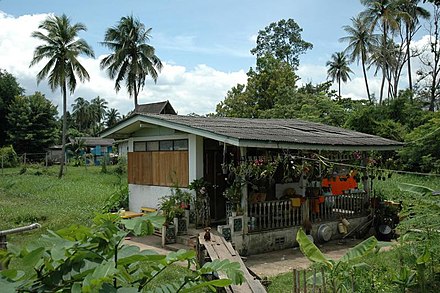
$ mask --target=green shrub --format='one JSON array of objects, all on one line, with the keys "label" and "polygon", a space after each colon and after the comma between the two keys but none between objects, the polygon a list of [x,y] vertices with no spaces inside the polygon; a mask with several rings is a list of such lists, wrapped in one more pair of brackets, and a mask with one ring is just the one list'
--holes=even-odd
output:
[{"label": "green shrub", "polygon": [[15,167],[19,165],[19,159],[17,154],[14,149],[12,145],[8,146],[7,146],[0,148],[0,160],[1,158],[3,163],[3,167]]}]

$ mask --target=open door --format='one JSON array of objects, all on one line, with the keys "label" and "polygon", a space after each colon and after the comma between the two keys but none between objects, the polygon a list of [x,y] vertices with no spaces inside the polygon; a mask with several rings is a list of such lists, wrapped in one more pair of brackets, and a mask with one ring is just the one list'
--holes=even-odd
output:
[{"label": "open door", "polygon": [[211,223],[218,224],[226,223],[226,200],[223,194],[226,188],[226,183],[225,176],[222,171],[223,153],[223,147],[217,141],[206,139],[204,143],[205,150],[204,153],[204,179],[211,184],[208,189],[208,193],[210,198],[210,205]]}]

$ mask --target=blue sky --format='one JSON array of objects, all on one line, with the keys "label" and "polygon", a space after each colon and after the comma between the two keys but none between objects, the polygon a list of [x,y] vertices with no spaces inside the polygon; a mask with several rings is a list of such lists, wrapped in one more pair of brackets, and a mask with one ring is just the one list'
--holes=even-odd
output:
[{"label": "blue sky", "polygon": [[[28,0],[0,0],[0,24],[5,23],[0,30],[0,67],[13,73],[30,93],[36,90],[44,92],[58,105],[58,92],[51,93],[43,81],[38,87],[32,76],[38,68],[25,70],[24,66],[29,63],[35,40],[23,40],[31,31],[36,30],[39,22],[50,13],[68,15],[73,22],[83,22],[89,30],[81,35],[94,49],[98,60],[85,60],[90,67],[92,78],[89,85],[80,85],[75,95],[70,97],[71,101],[79,95],[89,99],[99,95],[110,101],[110,106],[118,108],[122,114],[131,109],[132,103],[123,89],[118,95],[112,91],[112,81],[104,81],[106,75],[96,67],[100,57],[109,52],[98,43],[102,41],[106,28],[115,25],[120,17],[132,14],[137,17],[148,27],[153,27],[151,43],[156,49],[156,53],[167,66],[159,77],[157,85],[148,84],[141,96],[140,101],[146,103],[165,99],[169,99],[182,115],[193,111],[202,114],[215,111],[215,105],[223,99],[227,91],[238,82],[246,82],[245,74],[255,63],[255,58],[249,52],[255,45],[256,33],[272,22],[282,19],[293,18],[303,29],[303,39],[312,43],[314,48],[301,57],[301,64],[298,73],[303,82],[323,82],[326,78],[325,63],[329,60],[332,53],[343,50],[345,45],[337,40],[344,35],[342,26],[350,23],[350,18],[358,14],[363,8],[358,0],[323,0],[243,1],[175,0],[147,1],[131,0],[127,1],[103,0],[84,1]],[[361,84],[355,80],[362,77],[356,69],[353,84],[343,87],[343,94],[356,98],[363,95]],[[16,58],[27,59],[13,62]],[[26,51],[25,58],[19,55]],[[23,37],[17,39],[21,32]]]}]

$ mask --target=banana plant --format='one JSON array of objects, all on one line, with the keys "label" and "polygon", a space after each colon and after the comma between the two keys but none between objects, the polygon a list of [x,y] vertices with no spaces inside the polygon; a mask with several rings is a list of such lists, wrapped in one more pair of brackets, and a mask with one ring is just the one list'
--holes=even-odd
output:
[{"label": "banana plant", "polygon": [[[357,270],[368,268],[367,264],[362,262],[360,263],[352,264],[354,260],[358,260],[367,255],[374,252],[377,247],[378,243],[377,239],[373,236],[365,240],[349,250],[337,261],[327,258],[311,240],[307,236],[302,229],[299,229],[296,236],[297,241],[303,254],[312,262],[322,265],[325,269],[325,279],[329,282],[332,292],[336,293],[343,292],[353,292],[356,283],[352,282],[354,273],[355,275]],[[314,284],[320,286],[323,282],[322,275],[318,274]]]}]

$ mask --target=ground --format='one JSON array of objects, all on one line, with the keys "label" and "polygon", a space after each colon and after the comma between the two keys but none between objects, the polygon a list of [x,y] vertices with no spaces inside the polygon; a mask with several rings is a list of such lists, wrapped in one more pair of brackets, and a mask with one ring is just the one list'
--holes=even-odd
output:
[{"label": "ground", "polygon": [[[292,271],[293,268],[307,268],[311,263],[301,252],[298,247],[270,252],[262,254],[252,255],[245,258],[245,265],[259,276],[262,277],[268,277]],[[157,236],[151,235],[144,237],[133,237],[125,241],[126,244],[131,245],[135,245],[141,248],[141,250],[147,249],[156,251],[157,253],[164,254],[177,249],[188,249],[188,247],[180,244],[167,245],[164,249],[161,245],[161,238]],[[331,241],[322,245],[318,245],[322,252],[328,257],[336,260],[346,253],[346,251],[357,244],[362,240],[348,239],[343,242],[335,241]]]}]

